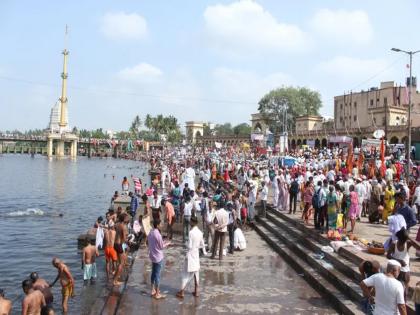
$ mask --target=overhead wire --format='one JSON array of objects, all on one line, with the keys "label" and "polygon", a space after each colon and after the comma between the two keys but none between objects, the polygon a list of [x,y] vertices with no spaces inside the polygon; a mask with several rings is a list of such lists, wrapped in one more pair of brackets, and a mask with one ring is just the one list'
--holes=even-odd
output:
[{"label": "overhead wire", "polygon": [[[229,103],[234,104],[251,104],[255,106],[256,102],[243,101],[239,100],[229,100],[201,98],[185,96],[168,95],[162,94],[161,95],[157,94],[147,93],[131,92],[115,90],[103,89],[94,89],[80,86],[68,85],[69,89],[84,91],[95,93],[99,93],[116,94],[132,96],[145,97],[165,99],[184,100],[212,103],[221,103],[225,104]],[[0,75],[0,79],[3,80],[16,82],[33,85],[53,87],[59,87],[62,85],[56,84],[52,84],[34,81],[20,78],[16,78]]]}]

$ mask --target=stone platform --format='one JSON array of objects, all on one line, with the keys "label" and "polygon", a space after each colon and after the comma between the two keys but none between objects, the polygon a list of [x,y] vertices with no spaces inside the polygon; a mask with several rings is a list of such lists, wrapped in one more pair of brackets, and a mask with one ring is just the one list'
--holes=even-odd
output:
[{"label": "stone platform", "polygon": [[[228,254],[222,262],[205,257],[201,257],[200,286],[200,297],[196,298],[192,295],[193,283],[186,289],[184,301],[176,298],[175,294],[179,290],[185,250],[180,242],[175,240],[172,246],[165,250],[165,266],[162,272],[161,289],[166,296],[164,300],[155,300],[150,297],[150,281],[151,265],[147,255],[147,248],[141,248],[138,252],[125,289],[118,304],[117,314],[123,315],[138,314],[282,314],[336,314],[335,310],[314,290],[276,253],[252,230],[245,232],[248,248],[242,252],[236,252],[232,255]],[[103,314],[114,314],[107,311],[107,304],[103,309]],[[114,308],[116,304],[110,301],[110,309]]]}]

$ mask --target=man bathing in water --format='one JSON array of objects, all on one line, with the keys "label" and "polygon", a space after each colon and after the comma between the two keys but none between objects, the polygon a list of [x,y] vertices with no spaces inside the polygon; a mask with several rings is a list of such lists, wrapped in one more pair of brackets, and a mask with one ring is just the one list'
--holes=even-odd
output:
[{"label": "man bathing in water", "polygon": [[106,229],[104,233],[105,247],[106,269],[106,273],[108,278],[114,274],[116,270],[116,263],[117,259],[118,259],[116,250],[114,248],[115,237],[116,235],[115,228],[114,224],[110,225],[109,225],[108,229]]},{"label": "man bathing in water", "polygon": [[41,310],[46,304],[44,296],[40,290],[34,290],[33,285],[31,279],[27,279],[22,282],[22,288],[26,296],[25,297],[22,302],[22,315],[41,315]]},{"label": "man bathing in water", "polygon": [[32,289],[41,291],[44,296],[47,305],[52,305],[53,301],[53,295],[52,293],[49,285],[45,279],[39,278],[39,276],[37,272],[33,272],[30,274],[30,278],[32,281]]},{"label": "man bathing in water", "polygon": [[84,247],[82,255],[82,263],[84,284],[86,285],[89,280],[91,284],[95,281],[97,277],[96,258],[96,257],[100,255],[95,245],[95,240],[91,240],[90,238],[86,238],[87,245]]},{"label": "man bathing in water", "polygon": [[69,297],[74,297],[74,280],[72,275],[68,267],[61,260],[57,258],[53,258],[52,264],[58,271],[57,277],[51,285],[50,283],[50,287],[53,287],[60,278],[60,283],[62,287],[62,304],[63,314],[67,314],[68,308],[68,301]]},{"label": "man bathing in water", "polygon": [[118,279],[121,275],[126,262],[126,257],[125,248],[128,235],[127,223],[129,222],[129,216],[125,213],[121,213],[118,218],[119,220],[115,227],[116,233],[115,239],[114,248],[117,253],[118,259],[118,266],[114,278],[113,284],[116,286],[122,284]]},{"label": "man bathing in water", "polygon": [[12,302],[4,297],[4,293],[3,289],[0,289],[0,315],[10,315],[11,313],[12,306]]}]

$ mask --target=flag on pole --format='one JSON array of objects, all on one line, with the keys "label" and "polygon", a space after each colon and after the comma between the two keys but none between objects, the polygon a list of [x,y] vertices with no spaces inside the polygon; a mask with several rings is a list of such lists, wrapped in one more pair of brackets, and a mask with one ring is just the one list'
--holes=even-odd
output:
[{"label": "flag on pole", "polygon": [[359,156],[358,159],[358,167],[359,173],[361,173],[363,168],[364,162],[364,155],[363,150],[360,150]]},{"label": "flag on pole", "polygon": [[353,165],[353,145],[351,142],[348,149],[348,152],[346,164],[349,175],[350,174],[352,173]]},{"label": "flag on pole", "polygon": [[380,153],[381,165],[380,172],[382,177],[385,177],[385,169],[386,171],[385,162],[385,147],[384,138],[381,139]]}]

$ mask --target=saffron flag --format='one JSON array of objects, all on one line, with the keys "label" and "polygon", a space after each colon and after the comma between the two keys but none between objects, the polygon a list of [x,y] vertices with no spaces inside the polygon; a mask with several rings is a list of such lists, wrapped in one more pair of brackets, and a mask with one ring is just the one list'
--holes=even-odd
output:
[{"label": "saffron flag", "polygon": [[348,149],[348,152],[346,164],[349,175],[350,174],[352,173],[353,165],[353,145],[351,142]]},{"label": "saffron flag", "polygon": [[364,162],[364,155],[363,150],[360,150],[359,156],[358,159],[358,165],[359,173],[361,173],[363,168]]},{"label": "saffron flag", "polygon": [[382,177],[386,176],[385,175],[385,169],[386,171],[385,162],[385,145],[383,137],[381,140],[380,154],[381,164],[380,172]]}]

